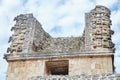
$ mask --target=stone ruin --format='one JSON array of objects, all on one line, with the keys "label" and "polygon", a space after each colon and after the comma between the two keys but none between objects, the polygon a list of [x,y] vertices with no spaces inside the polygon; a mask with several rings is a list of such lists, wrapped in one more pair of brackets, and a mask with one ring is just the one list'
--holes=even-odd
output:
[{"label": "stone ruin", "polygon": [[[63,37],[53,38],[49,33],[45,32],[41,25],[36,18],[34,18],[32,14],[21,14],[14,18],[14,21],[16,21],[16,23],[11,29],[11,31],[14,31],[14,34],[10,37],[8,42],[12,43],[11,44],[9,48],[8,47],[7,52],[4,57],[7,61],[9,65],[7,73],[6,80],[58,80],[120,80],[120,75],[110,74],[107,73],[114,73],[114,53],[115,51],[114,44],[111,39],[111,37],[114,33],[114,32],[111,28],[112,22],[111,24],[110,15],[111,13],[109,9],[103,6],[99,5],[96,6],[96,7],[89,12],[85,14],[85,28],[83,32],[82,36],[74,37]],[[102,74],[106,74],[107,75],[102,75]]]},{"label": "stone ruin", "polygon": [[105,51],[110,52],[114,52],[114,44],[113,44],[111,39],[111,35],[113,35],[114,31],[111,30],[110,27],[112,23],[111,24],[110,15],[111,14],[109,10],[109,9],[100,6],[96,6],[96,8],[92,10],[88,13],[85,14],[86,26],[83,35],[80,37],[61,37],[55,38],[51,37],[51,35],[44,31],[41,24],[34,18],[32,14],[22,14],[14,18],[14,19],[16,22],[16,24],[11,29],[11,31],[14,31],[14,34],[9,38],[9,42],[11,42],[11,46],[8,49],[8,53],[10,50],[10,53],[15,54],[24,53],[41,52],[91,52],[100,50],[101,52]]}]

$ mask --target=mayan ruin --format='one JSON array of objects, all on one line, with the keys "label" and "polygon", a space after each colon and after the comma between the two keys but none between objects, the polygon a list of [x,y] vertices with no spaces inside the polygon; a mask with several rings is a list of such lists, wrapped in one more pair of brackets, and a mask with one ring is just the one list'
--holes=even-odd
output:
[{"label": "mayan ruin", "polygon": [[115,75],[114,72],[114,56],[115,50],[114,46],[115,46],[111,39],[111,37],[114,33],[114,32],[111,28],[112,22],[110,19],[111,12],[110,11],[107,7],[99,5],[98,5],[93,9],[91,10],[87,13],[85,13],[85,27],[82,35],[81,35],[77,37],[59,37],[55,38],[53,37],[48,33],[43,30],[41,23],[32,15],[34,14],[21,14],[14,18],[15,24],[11,29],[14,33],[11,37],[10,35],[9,41],[11,45],[8,47],[7,52],[4,56],[4,58],[8,63],[8,68],[6,78],[6,80],[120,80],[120,75]]}]

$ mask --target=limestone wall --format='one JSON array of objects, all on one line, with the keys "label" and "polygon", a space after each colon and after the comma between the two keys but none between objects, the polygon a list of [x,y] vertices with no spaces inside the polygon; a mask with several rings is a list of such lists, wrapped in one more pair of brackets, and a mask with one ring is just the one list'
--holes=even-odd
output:
[{"label": "limestone wall", "polygon": [[14,54],[28,53],[39,52],[80,52],[85,51],[83,52],[96,51],[101,51],[114,52],[114,44],[112,43],[111,36],[113,35],[114,31],[112,31],[110,27],[111,25],[110,14],[110,10],[103,6],[96,6],[95,8],[88,13],[86,13],[85,18],[85,29],[82,36],[74,37],[63,37],[53,38],[51,35],[44,31],[41,24],[40,23],[32,14],[22,14],[15,17],[16,24],[12,27],[11,31],[14,31],[14,33],[10,38],[9,43],[11,40],[11,44],[10,47],[9,47],[7,52]]},{"label": "limestone wall", "polygon": [[44,42],[41,47],[43,48],[40,49],[39,47],[38,52],[76,52],[81,51],[83,43],[82,45],[82,43],[80,39],[80,37],[67,37],[65,38],[61,37],[59,38],[53,38],[44,40]]},{"label": "limestone wall", "polygon": [[[68,69],[69,69],[68,75],[76,75],[84,73],[92,75],[97,74],[109,73],[113,73],[113,58],[112,58],[114,51],[114,45],[112,42],[111,37],[114,32],[110,29],[111,24],[110,15],[110,10],[103,6],[96,6],[95,9],[91,10],[90,12],[86,14],[86,24],[85,29],[82,36],[76,37],[64,37],[54,38],[50,36],[47,32],[45,32],[38,20],[34,18],[32,14],[22,14],[15,17],[16,24],[12,27],[11,31],[14,31],[14,34],[10,37],[9,42],[11,42],[11,44],[7,51],[9,54],[5,55],[5,59],[9,62],[8,68],[7,75],[7,80],[27,80],[33,76],[42,76],[48,74],[46,73],[46,69],[45,62],[48,61],[65,60],[69,61],[69,65]],[[103,54],[105,55],[100,55]]]},{"label": "limestone wall", "polygon": [[88,13],[85,14],[85,20],[86,24],[85,29],[85,50],[87,51],[96,50],[105,51],[105,49],[109,51],[114,52],[114,44],[112,43],[111,36],[113,35],[114,31],[111,30],[111,27],[112,23],[110,19],[110,14],[111,14],[109,9],[103,6],[99,6],[101,5],[97,6],[92,10]]},{"label": "limestone wall", "polygon": [[51,35],[44,31],[44,29],[42,27],[42,26],[39,21],[35,18],[34,18],[32,14],[22,14],[15,17],[14,21],[15,20],[16,21],[15,25],[11,28],[11,32],[12,31],[15,33],[10,37],[9,42],[11,42],[11,44],[7,51],[7,53],[16,54],[26,53],[39,52],[60,52],[81,51],[83,48],[84,43],[84,39],[81,37],[62,37],[54,38],[50,36]]},{"label": "limestone wall", "polygon": [[95,56],[91,57],[87,57],[73,58],[69,60],[69,75],[76,75],[84,73],[92,75],[96,74],[111,73],[113,72],[112,59],[112,57],[110,56]]},{"label": "limestone wall", "polygon": [[[31,60],[22,60],[14,61],[10,61],[8,67],[7,76],[6,80],[27,80],[32,77],[35,76],[42,76],[47,75],[46,70],[46,62],[49,61],[60,61],[58,62],[65,60],[69,61],[68,62],[68,75],[72,76],[74,75],[78,75],[83,73],[91,75],[99,74],[108,73],[112,73],[113,71],[112,66],[113,68],[112,64],[112,60],[111,56],[96,56],[94,57],[64,57],[52,58],[44,59],[40,60],[42,59],[37,60],[39,59],[33,60],[35,59]],[[59,64],[58,65],[59,67]]]},{"label": "limestone wall", "polygon": [[6,80],[27,80],[31,77],[33,76],[44,75],[45,65],[45,64],[44,60],[20,60],[22,61],[18,60],[20,61],[13,61],[9,62],[8,69],[7,73]]}]

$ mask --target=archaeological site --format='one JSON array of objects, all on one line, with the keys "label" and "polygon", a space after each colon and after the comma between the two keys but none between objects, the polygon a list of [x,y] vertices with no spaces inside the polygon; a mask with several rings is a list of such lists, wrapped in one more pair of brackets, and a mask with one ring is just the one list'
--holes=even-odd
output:
[{"label": "archaeological site", "polygon": [[110,11],[107,7],[101,5],[97,5],[96,7],[87,13],[85,13],[85,27],[82,35],[81,35],[77,37],[59,37],[55,38],[50,35],[49,33],[45,32],[40,23],[32,14],[21,14],[14,18],[15,24],[10,30],[14,32],[11,37],[10,37],[8,42],[12,43],[11,44],[9,48],[8,46],[7,52],[8,53],[4,54],[4,58],[8,63],[8,68],[6,78],[6,80],[120,80],[120,75],[114,74],[114,53],[115,51],[114,44],[111,39],[111,37],[114,33],[114,32],[111,28],[112,22],[110,19],[111,12]]}]

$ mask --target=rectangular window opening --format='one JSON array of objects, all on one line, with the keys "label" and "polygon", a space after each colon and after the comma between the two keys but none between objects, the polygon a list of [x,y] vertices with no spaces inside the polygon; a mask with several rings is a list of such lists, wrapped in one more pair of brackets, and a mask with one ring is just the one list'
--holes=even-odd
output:
[{"label": "rectangular window opening", "polygon": [[68,67],[69,63],[68,60],[58,60],[56,61],[47,61],[46,64],[46,74],[49,75],[68,75]]}]

